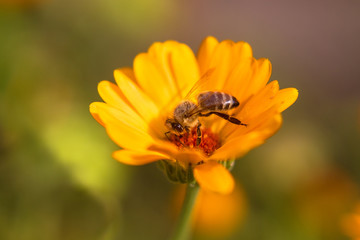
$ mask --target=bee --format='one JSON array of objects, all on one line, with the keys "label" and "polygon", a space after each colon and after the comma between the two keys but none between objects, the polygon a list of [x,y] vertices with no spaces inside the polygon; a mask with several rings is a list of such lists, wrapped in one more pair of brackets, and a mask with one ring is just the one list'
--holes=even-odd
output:
[{"label": "bee", "polygon": [[[239,106],[239,101],[233,96],[224,92],[216,91],[204,91],[197,95],[196,100],[197,104],[190,100],[187,100],[191,97],[186,97],[184,101],[183,101],[175,107],[172,118],[166,119],[165,124],[169,131],[164,134],[168,137],[168,133],[173,133],[178,136],[182,135],[186,132],[195,127],[197,128],[197,133],[196,146],[200,145],[201,141],[201,129],[200,131],[201,124],[198,117],[207,117],[211,115],[215,115],[228,121],[233,124],[247,126],[247,124],[242,123],[240,120],[227,114],[227,111],[235,108]],[[198,82],[190,91],[187,96],[193,94],[199,86],[199,85],[203,85],[204,78],[210,74],[208,73],[201,79]]]}]

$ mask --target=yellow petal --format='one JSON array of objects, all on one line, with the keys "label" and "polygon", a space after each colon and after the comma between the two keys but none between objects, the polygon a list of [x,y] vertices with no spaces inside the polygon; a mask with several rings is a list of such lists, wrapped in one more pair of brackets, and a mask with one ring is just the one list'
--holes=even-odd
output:
[{"label": "yellow petal", "polygon": [[[274,116],[278,111],[279,104],[274,100],[277,93],[278,93],[279,85],[277,81],[273,81],[270,83],[257,94],[249,99],[243,106],[239,108],[240,112],[235,112],[235,117],[239,119],[242,123],[247,124],[247,127],[232,124],[225,122],[224,126],[218,130],[222,132],[222,136],[236,135],[240,135],[253,130],[257,126],[262,122]],[[277,108],[273,108],[276,104]],[[269,114],[269,109],[272,109]],[[266,115],[263,114],[266,113]]]},{"label": "yellow petal", "polygon": [[128,76],[128,69],[127,68],[123,69],[118,69],[114,71],[114,76],[117,83],[122,93],[126,98],[128,102],[130,102],[132,106],[136,111],[144,120],[148,125],[151,130],[151,134],[153,134],[159,137],[163,137],[163,134],[165,130],[164,122],[157,120],[159,116],[159,109],[151,99],[138,87],[136,83],[131,80]]},{"label": "yellow petal", "polygon": [[213,54],[214,50],[219,43],[217,39],[211,36],[209,36],[203,40],[197,54],[197,58],[200,70],[200,75],[203,75],[210,67],[210,61]]},{"label": "yellow petal", "polygon": [[248,85],[246,90],[244,94],[245,99],[254,94],[255,94],[263,88],[269,80],[271,75],[272,67],[271,68],[271,63],[268,59],[262,58],[255,61],[253,65],[254,70],[253,71],[253,75],[249,85]]},{"label": "yellow petal", "polygon": [[228,141],[222,146],[214,152],[214,154],[208,159],[213,160],[226,160],[231,159],[238,158],[244,155],[249,151],[254,148],[258,146],[264,142],[264,140],[260,134],[256,132],[255,132],[235,137],[232,138]]},{"label": "yellow petal", "polygon": [[167,89],[172,95],[174,99],[181,98],[181,93],[179,87],[175,78],[173,72],[171,61],[172,53],[177,49],[180,44],[175,41],[167,41],[163,43],[161,42],[156,42],[152,44],[148,51],[147,55],[152,62],[153,62],[155,67],[157,67],[158,73],[164,78]]},{"label": "yellow petal", "polygon": [[223,89],[231,70],[235,65],[236,63],[234,57],[235,53],[234,52],[235,43],[234,42],[229,40],[226,40],[219,43],[216,47],[210,63],[209,68],[214,68],[214,72],[213,72],[211,77],[212,81],[211,83],[213,91],[214,90],[219,90],[221,91]]},{"label": "yellow petal", "polygon": [[178,87],[181,93],[181,98],[185,97],[188,92],[200,77],[199,67],[195,57],[191,49],[187,45],[183,44],[178,44],[177,48],[173,49],[170,56],[172,71]]},{"label": "yellow petal", "polygon": [[253,81],[253,77],[257,69],[257,61],[254,57],[249,59],[245,59],[241,62],[234,66],[233,72],[230,74],[229,79],[229,85],[233,84],[232,90],[231,93],[239,100],[241,105],[245,100],[246,102],[249,97],[248,90]]},{"label": "yellow petal", "polygon": [[131,108],[129,104],[130,104],[120,90],[119,87],[112,83],[104,80],[105,81],[101,81],[98,85],[98,91],[101,97],[105,102],[114,107],[123,110],[121,111],[126,111],[131,113],[135,111]]},{"label": "yellow petal", "polygon": [[114,77],[117,84],[122,93],[131,104],[134,108],[146,121],[150,121],[158,115],[158,109],[152,100],[128,77],[126,73],[127,69],[116,69],[114,72]]},{"label": "yellow petal", "polygon": [[224,88],[225,92],[231,93],[233,96],[237,97],[238,100],[242,101],[243,97],[240,93],[241,89],[245,89],[249,84],[249,80],[251,76],[252,72],[251,64],[254,61],[252,55],[252,50],[249,44],[245,42],[239,42],[235,44],[234,49],[236,56],[234,57],[235,64],[229,75]]},{"label": "yellow petal", "polygon": [[[241,106],[244,100],[244,96],[242,93],[246,91],[247,86],[248,86],[252,76],[253,71],[252,66],[253,61],[255,61],[252,57],[252,52],[251,48],[249,44],[244,42],[237,42],[234,47],[235,54],[234,59],[235,57],[237,63],[235,65],[228,76],[222,91],[228,93],[237,98]],[[223,127],[229,122],[222,120],[218,118],[213,118],[212,121],[211,127],[214,132],[220,132]],[[234,114],[231,110],[229,114]]]},{"label": "yellow petal", "polygon": [[99,114],[99,110],[96,107],[96,105],[100,102],[93,102],[95,103],[91,103],[89,107],[89,110],[94,119],[104,127],[105,127],[105,122],[104,124],[100,118]]},{"label": "yellow petal", "polygon": [[120,150],[113,152],[112,156],[117,160],[125,164],[132,165],[142,165],[150,163],[159,160],[163,159],[167,159],[169,158],[167,155],[152,151],[139,151],[123,150]]},{"label": "yellow petal", "polygon": [[182,151],[178,151],[175,155],[174,158],[181,163],[184,167],[188,167],[190,163],[192,165],[197,165],[199,162],[206,161],[206,157],[203,153],[199,151],[195,151],[192,149],[183,149]]},{"label": "yellow petal", "polygon": [[279,111],[281,112],[285,110],[290,106],[297,100],[298,96],[298,90],[294,88],[287,88],[285,89],[281,89],[277,94],[274,101],[280,104]]},{"label": "yellow petal", "polygon": [[128,67],[124,67],[117,69],[120,70],[128,79],[137,84],[137,80],[136,80],[134,72],[132,68]]},{"label": "yellow petal", "polygon": [[232,176],[228,170],[222,165],[214,161],[209,161],[203,164],[197,165],[194,169],[194,176],[201,188],[207,190],[224,194],[228,194],[232,192],[234,188],[235,184],[234,180]]},{"label": "yellow petal", "polygon": [[174,100],[178,100],[183,98],[190,89],[199,78],[199,67],[193,52],[187,45],[183,44],[173,41],[167,41],[163,43],[156,43],[151,46],[148,52],[151,57],[153,58],[162,74],[166,77],[170,87],[174,88],[168,90],[174,93],[173,96],[178,96],[179,99],[174,98]]},{"label": "yellow petal", "polygon": [[279,90],[279,85],[277,81],[272,81],[271,83],[267,84],[265,88],[263,88],[260,92],[249,99],[249,101],[245,103],[245,104],[237,116],[241,116],[244,121],[250,121],[248,120],[254,118],[260,114],[273,106],[273,105],[277,103],[274,101],[274,97],[275,97]]},{"label": "yellow petal", "polygon": [[282,122],[282,117],[280,113],[278,113],[278,107],[277,105],[269,109],[260,115],[255,120],[250,123],[248,127],[239,127],[231,132],[225,137],[226,139],[222,147],[215,151],[215,153],[209,158],[215,160],[223,160],[235,158],[238,158],[246,154],[247,152],[261,144],[268,138],[277,132],[281,126]]},{"label": "yellow petal", "polygon": [[146,149],[153,144],[154,141],[148,133],[139,130],[127,128],[125,125],[120,126],[118,125],[111,125],[106,127],[106,131],[110,138],[119,146],[125,149],[136,150],[142,150]]},{"label": "yellow petal", "polygon": [[240,129],[234,130],[232,134],[228,136],[227,141],[230,141],[238,136],[243,135],[249,134],[250,133],[254,133],[258,134],[259,139],[265,140],[270,137],[278,131],[282,124],[282,117],[280,113],[278,112],[277,108],[279,107],[275,106],[274,107],[268,110],[259,116],[256,120],[257,121],[252,121],[250,125],[248,127],[244,128],[243,128],[241,132]]},{"label": "yellow petal", "polygon": [[[147,123],[135,112],[130,109],[125,111],[121,109],[116,108],[108,104],[100,102],[94,102],[93,104],[92,102],[90,109],[98,114],[103,123],[106,125],[109,123],[116,124],[124,124],[133,128],[139,129],[145,131],[147,131],[148,127]],[[109,117],[111,118],[106,118]]]},{"label": "yellow petal", "polygon": [[248,125],[246,126],[240,126],[231,124],[227,124],[223,129],[221,133],[222,139],[229,141],[233,138],[237,137],[238,136],[245,135],[255,131],[266,122],[271,119],[280,112],[278,111],[279,105],[275,105],[262,112],[252,118],[243,119],[239,117],[238,118],[244,123]]},{"label": "yellow petal", "polygon": [[194,230],[201,233],[204,236],[209,236],[209,239],[226,239],[238,229],[244,218],[247,212],[246,197],[242,188],[240,188],[237,182],[234,191],[230,194],[223,195],[201,189],[197,198],[193,216],[195,225]]},{"label": "yellow petal", "polygon": [[276,114],[276,115],[267,121],[265,121],[262,125],[257,128],[257,131],[261,133],[263,139],[266,139],[270,137],[276,133],[278,131],[282,124],[282,118],[281,114]]},{"label": "yellow petal", "polygon": [[239,62],[243,61],[244,59],[248,59],[253,57],[252,49],[250,45],[250,44],[246,43],[248,42],[241,41],[235,44],[234,50],[236,54],[236,61]]},{"label": "yellow petal", "polygon": [[97,112],[100,119],[104,124],[107,132],[110,138],[118,145],[123,148],[136,150],[141,149],[145,149],[154,143],[154,139],[150,135],[147,130],[147,125],[139,117],[137,120],[135,116],[130,116],[126,115],[126,113],[112,107],[104,103],[93,103],[93,107],[97,107]]},{"label": "yellow petal", "polygon": [[140,53],[142,54],[137,55],[134,61],[134,72],[139,85],[144,91],[147,95],[151,97],[158,106],[162,106],[170,101],[177,93],[175,84],[171,81],[159,70],[159,66],[154,62],[156,62],[152,57],[145,53]]}]

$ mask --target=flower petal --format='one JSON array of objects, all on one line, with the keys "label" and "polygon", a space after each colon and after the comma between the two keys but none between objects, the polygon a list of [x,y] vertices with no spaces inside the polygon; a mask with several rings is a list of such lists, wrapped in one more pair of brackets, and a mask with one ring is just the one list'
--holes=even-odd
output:
[{"label": "flower petal", "polygon": [[136,114],[130,104],[120,90],[118,86],[108,81],[104,80],[105,81],[101,81],[98,85],[98,91],[101,97],[105,102],[114,107],[130,114]]},{"label": "flower petal", "polygon": [[252,75],[252,62],[255,61],[252,56],[252,50],[249,44],[245,42],[239,42],[234,45],[234,50],[236,54],[236,63],[231,71],[227,80],[224,88],[225,92],[231,93],[234,96],[240,101],[242,101],[243,97],[240,93],[241,89],[245,90],[249,83],[250,78]]},{"label": "flower petal", "polygon": [[104,103],[92,103],[92,109],[96,109],[98,116],[103,123],[110,138],[121,147],[134,150],[141,149],[145,149],[154,143],[155,140],[152,138],[148,132],[147,125],[139,116],[137,119],[135,115],[131,116],[127,115],[128,113],[112,107]]},{"label": "flower petal", "polygon": [[234,49],[236,56],[236,62],[240,62],[246,59],[253,58],[253,54],[252,49],[249,43],[242,41],[238,41],[240,42],[235,43]]},{"label": "flower petal", "polygon": [[138,113],[143,117],[145,121],[149,121],[155,118],[158,114],[159,110],[151,99],[129,78],[127,73],[128,69],[124,68],[125,69],[116,69],[114,72],[114,77],[117,84],[122,93],[131,104]]},{"label": "flower petal", "polygon": [[214,154],[210,156],[209,160],[227,160],[231,159],[238,158],[244,155],[249,151],[254,148],[260,145],[264,142],[264,140],[260,133],[256,132],[251,132],[251,133],[244,135],[236,136],[227,141],[227,142],[214,152]]},{"label": "flower petal", "polygon": [[125,149],[136,150],[146,149],[153,144],[154,140],[155,139],[152,139],[150,135],[145,132],[138,130],[129,128],[124,125],[118,126],[120,125],[111,125],[106,127],[106,131],[110,138],[119,146]]},{"label": "flower petal", "polygon": [[210,67],[210,61],[216,47],[219,43],[217,39],[211,36],[210,36],[206,38],[205,38],[201,44],[197,54],[197,60],[199,65],[200,71],[200,75],[203,75]]},{"label": "flower petal", "polygon": [[264,140],[270,137],[278,131],[282,124],[282,117],[280,113],[278,114],[277,114],[272,118],[265,122],[260,126],[258,127],[257,131],[261,133]]},{"label": "flower petal", "polygon": [[[252,66],[253,61],[255,61],[252,57],[252,52],[251,47],[246,42],[240,42],[235,44],[235,49],[237,49],[237,55],[238,62],[231,71],[224,86],[223,91],[224,92],[228,93],[237,98],[241,106],[243,103],[244,97],[242,93],[246,91],[247,86],[252,78],[253,71]],[[214,132],[220,132],[221,130],[228,122],[217,118],[213,118],[212,121],[211,127]],[[235,109],[228,112],[231,116],[237,110]]]},{"label": "flower petal", "polygon": [[192,149],[183,149],[182,151],[178,151],[175,155],[175,159],[181,163],[184,167],[186,167],[190,164],[194,166],[195,165],[199,164],[200,162],[205,161],[207,160],[205,155],[201,152],[199,151],[195,151]]},{"label": "flower petal", "polygon": [[278,106],[273,107],[262,114],[253,122],[246,128],[239,128],[234,130],[227,136],[223,146],[216,150],[214,154],[209,158],[215,160],[225,160],[229,159],[238,158],[246,154],[247,152],[261,144],[268,138],[277,132],[281,126],[282,122],[282,117],[280,113],[278,113]]},{"label": "flower petal", "polygon": [[266,85],[270,78],[272,71],[272,66],[270,60],[266,58],[261,58],[257,60],[258,65],[257,70],[253,78],[253,84],[249,87],[251,88],[250,91],[252,93],[256,93]]},{"label": "flower petal", "polygon": [[194,176],[197,181],[201,187],[203,189],[224,194],[228,194],[232,192],[234,188],[235,184],[234,180],[232,176],[228,170],[222,165],[214,161],[209,161],[205,163],[198,165],[194,168]]},{"label": "flower petal", "polygon": [[298,90],[294,88],[287,88],[285,89],[281,89],[277,94],[275,97],[274,101],[280,104],[279,107],[279,111],[281,112],[285,110],[290,106],[297,100],[298,96]]},{"label": "flower petal", "polygon": [[184,98],[188,92],[200,77],[199,67],[193,52],[187,45],[183,44],[178,44],[177,48],[174,48],[171,54],[171,65],[174,77],[181,93],[181,97]]},{"label": "flower petal", "polygon": [[169,157],[170,156],[153,151],[139,151],[123,150],[120,150],[113,152],[112,156],[117,160],[125,164],[132,165],[142,165],[150,163],[159,160],[164,159],[168,159]]},{"label": "flower petal", "polygon": [[158,106],[163,106],[164,103],[168,103],[177,93],[175,83],[169,80],[160,70],[158,65],[154,59],[148,53],[142,53],[137,55],[134,61],[134,72],[139,85],[144,91],[147,95],[151,97]]},{"label": "flower petal", "polygon": [[252,119],[273,106],[273,105],[277,103],[274,101],[274,97],[275,97],[279,90],[279,86],[278,81],[275,80],[266,85],[261,91],[249,99],[238,114],[245,121],[249,121],[249,119]]},{"label": "flower petal", "polygon": [[[144,131],[147,131],[148,127],[147,123],[135,112],[131,110],[125,111],[121,109],[116,108],[108,104],[100,102],[95,102],[90,105],[90,107],[91,111],[95,111],[99,116],[101,120],[105,125],[106,126],[109,121],[115,124],[124,124],[130,126],[134,128],[140,129]],[[111,118],[105,118],[110,116],[111,114]]]},{"label": "flower petal", "polygon": [[279,114],[278,107],[279,109],[279,105],[275,105],[262,112],[252,118],[245,119],[239,118],[243,123],[247,124],[247,126],[240,126],[232,124],[227,124],[222,130],[221,134],[223,138],[224,142],[229,141],[234,138],[238,136],[249,134],[249,133],[258,131],[259,126],[260,127],[266,122],[271,119],[276,115]]},{"label": "flower petal", "polygon": [[265,87],[270,78],[272,69],[271,64],[271,63],[268,59],[262,58],[252,62],[254,63],[252,65],[253,70],[253,74],[250,81],[245,90],[241,95],[242,95],[244,100],[245,100],[252,95],[257,93],[264,87]]},{"label": "flower petal", "polygon": [[118,69],[114,71],[114,76],[117,83],[120,89],[122,94],[126,97],[127,101],[131,103],[132,106],[136,111],[144,120],[148,125],[151,130],[151,134],[155,135],[158,137],[162,137],[165,130],[164,122],[157,120],[159,116],[159,109],[151,99],[139,88],[135,82],[128,77],[128,68]]},{"label": "flower petal", "polygon": [[105,123],[103,123],[99,115],[99,109],[95,108],[97,107],[95,106],[101,102],[93,102],[95,103],[91,103],[89,107],[89,110],[94,119],[104,127],[105,127]]},{"label": "flower petal", "polygon": [[169,90],[174,93],[175,97],[177,94],[182,99],[194,84],[198,80],[200,76],[198,64],[195,57],[193,52],[187,45],[183,44],[173,41],[167,41],[163,43],[156,43],[152,45],[149,49],[148,54],[153,58],[162,74],[166,77],[171,87],[175,88]]},{"label": "flower petal", "polygon": [[[278,113],[278,108],[279,104],[274,100],[274,98],[278,92],[279,86],[278,81],[273,81],[268,84],[257,94],[252,97],[239,108],[233,115],[241,121],[242,123],[247,124],[247,127],[232,124],[228,122],[223,121],[223,126],[219,124],[218,129],[222,132],[222,136],[229,136],[230,134],[234,136],[241,135],[253,130],[257,126],[262,122],[268,119],[273,117],[273,115]],[[277,104],[277,108],[273,107]],[[270,113],[268,109],[272,109]],[[267,113],[264,115],[262,114]]]},{"label": "flower petal", "polygon": [[234,41],[226,40],[219,43],[216,47],[213,55],[210,62],[209,69],[215,68],[214,69],[214,70],[211,77],[212,80],[211,85],[214,91],[215,90],[221,90],[223,89],[231,70],[235,66],[234,55],[235,55],[234,50],[235,45]]},{"label": "flower petal", "polygon": [[167,41],[163,43],[161,42],[154,42],[149,49],[147,54],[156,67],[159,73],[164,79],[166,84],[167,90],[170,92],[174,99],[181,98],[181,93],[177,82],[174,76],[171,61],[172,53],[177,49],[180,44],[175,41]]}]

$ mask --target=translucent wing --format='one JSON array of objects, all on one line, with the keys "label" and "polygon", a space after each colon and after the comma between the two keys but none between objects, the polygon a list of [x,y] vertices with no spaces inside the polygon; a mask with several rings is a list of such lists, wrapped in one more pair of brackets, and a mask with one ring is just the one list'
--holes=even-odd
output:
[{"label": "translucent wing", "polygon": [[[212,69],[207,70],[203,76],[197,81],[187,94],[185,98],[185,99],[189,100],[193,102],[197,102],[198,106],[200,105],[197,98],[199,94],[206,91],[210,91],[214,90],[211,84],[210,78],[212,73],[214,72],[215,68],[210,68]],[[195,114],[197,114],[203,111],[204,110],[199,107],[196,108],[195,108],[190,112],[188,113],[189,117]],[[205,100],[207,99],[202,99]]]},{"label": "translucent wing", "polygon": [[160,108],[163,110],[159,111],[165,115],[173,114],[171,113],[165,109],[169,110],[172,109],[172,110],[178,105],[181,100],[189,100],[192,102],[197,102],[197,97],[199,93],[210,89],[211,87],[210,77],[213,72],[214,72],[215,68],[208,69],[205,73],[192,87],[188,85],[183,87],[179,92],[185,91],[183,90],[191,87],[190,91],[188,92],[186,96],[182,98],[180,92],[179,95],[174,95],[168,102],[163,104],[164,105]]},{"label": "translucent wing", "polygon": [[214,72],[215,68],[210,68],[212,69],[207,70],[203,76],[198,80],[190,90],[184,98],[192,101],[196,101],[197,99],[198,94],[204,91],[208,91],[211,90],[211,81],[209,81],[212,73]]}]

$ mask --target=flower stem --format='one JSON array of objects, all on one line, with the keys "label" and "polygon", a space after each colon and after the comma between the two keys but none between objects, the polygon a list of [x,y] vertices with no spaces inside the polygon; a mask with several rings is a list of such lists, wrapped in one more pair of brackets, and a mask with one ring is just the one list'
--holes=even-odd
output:
[{"label": "flower stem", "polygon": [[195,204],[197,195],[198,195],[199,187],[197,184],[193,185],[188,183],[187,187],[185,197],[181,211],[175,230],[173,235],[172,240],[186,240],[188,239],[191,232],[191,215],[194,204]]}]

